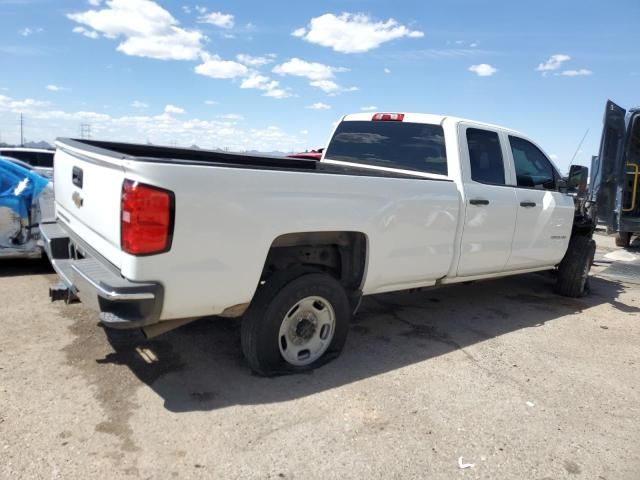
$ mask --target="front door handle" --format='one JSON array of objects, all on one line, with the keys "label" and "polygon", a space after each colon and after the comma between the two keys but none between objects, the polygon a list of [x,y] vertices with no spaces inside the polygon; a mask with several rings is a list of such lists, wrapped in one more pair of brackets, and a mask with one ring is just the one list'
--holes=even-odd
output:
[{"label": "front door handle", "polygon": [[469,202],[472,205],[476,205],[478,206],[483,205],[489,205],[489,200],[483,199],[470,199]]},{"label": "front door handle", "polygon": [[523,207],[527,208],[531,208],[536,206],[536,203],[534,202],[526,201],[522,201],[524,202],[520,202],[520,206]]}]

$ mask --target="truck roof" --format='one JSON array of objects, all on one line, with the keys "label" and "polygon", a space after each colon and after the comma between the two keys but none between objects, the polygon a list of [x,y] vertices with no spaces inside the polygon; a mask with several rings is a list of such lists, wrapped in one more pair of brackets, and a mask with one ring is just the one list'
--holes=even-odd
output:
[{"label": "truck roof", "polygon": [[[407,122],[431,124],[437,124],[441,125],[445,120],[453,121],[455,123],[465,122],[472,123],[476,125],[494,129],[498,129],[514,133],[520,136],[526,137],[527,136],[515,130],[502,126],[465,118],[446,115],[431,114],[425,113],[401,112],[404,116],[403,121]],[[343,117],[342,121],[371,121],[376,112],[357,112],[359,113],[348,114]]]},{"label": "truck roof", "polygon": [[24,152],[43,153],[47,153],[54,154],[56,150],[52,149],[39,148],[19,147],[0,147],[0,151],[5,152]]}]

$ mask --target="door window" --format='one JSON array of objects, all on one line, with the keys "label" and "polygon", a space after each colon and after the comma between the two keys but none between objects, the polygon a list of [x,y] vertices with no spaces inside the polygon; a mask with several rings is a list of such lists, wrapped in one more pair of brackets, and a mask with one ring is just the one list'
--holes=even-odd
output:
[{"label": "door window", "polygon": [[496,132],[473,128],[469,128],[466,132],[471,169],[471,177],[473,181],[487,184],[500,185],[505,185],[505,173],[502,152],[498,135]]},{"label": "door window", "polygon": [[534,145],[530,142],[514,136],[509,136],[509,140],[513,156],[515,167],[518,186],[531,188],[552,190],[556,190],[556,175],[555,170],[548,158]]},{"label": "door window", "polygon": [[39,167],[53,168],[54,153],[48,153],[38,152],[36,155],[36,165]]}]

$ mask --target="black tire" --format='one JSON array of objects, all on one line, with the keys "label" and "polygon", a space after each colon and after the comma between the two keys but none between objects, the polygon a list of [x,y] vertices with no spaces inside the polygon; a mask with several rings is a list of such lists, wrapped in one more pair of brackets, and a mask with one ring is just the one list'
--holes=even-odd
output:
[{"label": "black tire", "polygon": [[557,290],[561,295],[569,297],[581,297],[588,293],[588,279],[589,271],[592,265],[596,248],[596,243],[591,237],[585,236],[574,236],[571,240],[567,251],[563,259],[558,268],[557,283]]},{"label": "black tire", "polygon": [[[309,273],[308,269],[297,269],[275,273],[265,283],[259,287],[249,308],[243,317],[241,328],[241,340],[243,353],[252,371],[260,375],[269,376],[297,373],[312,370],[339,356],[344,346],[348,331],[351,314],[349,299],[343,287],[336,279],[325,273]],[[333,337],[326,351],[312,363],[302,366],[296,366],[286,361],[280,352],[279,339],[280,326],[290,309],[303,299],[312,296],[319,296],[326,300],[331,306],[335,315],[335,324]]]},{"label": "black tire", "polygon": [[625,248],[629,247],[632,235],[632,233],[630,232],[616,232],[615,241],[616,246]]}]

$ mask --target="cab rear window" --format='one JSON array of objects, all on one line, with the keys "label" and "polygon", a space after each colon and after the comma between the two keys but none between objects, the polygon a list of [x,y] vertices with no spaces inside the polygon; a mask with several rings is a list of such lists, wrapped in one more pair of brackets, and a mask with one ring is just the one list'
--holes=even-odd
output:
[{"label": "cab rear window", "polygon": [[447,175],[447,161],[443,128],[438,125],[404,122],[344,121],[337,128],[327,150],[325,158],[335,160],[370,165]]}]

